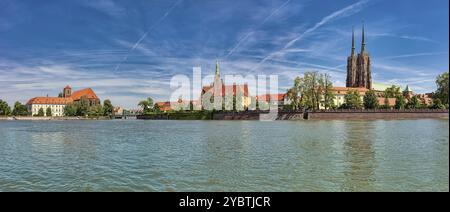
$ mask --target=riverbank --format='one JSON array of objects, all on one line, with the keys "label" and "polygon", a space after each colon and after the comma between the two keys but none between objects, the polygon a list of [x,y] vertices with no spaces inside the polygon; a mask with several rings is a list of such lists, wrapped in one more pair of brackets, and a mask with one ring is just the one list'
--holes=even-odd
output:
[{"label": "riverbank", "polygon": [[[304,112],[278,111],[278,113],[271,114],[266,111],[254,111],[232,112],[217,111],[213,112],[209,111],[186,111],[140,115],[136,116],[136,119],[143,120],[260,120],[264,119],[279,120],[290,120],[294,121],[301,120],[350,120],[355,119],[359,120],[384,119],[449,119],[449,110],[438,110],[423,109],[419,110],[328,110]],[[26,116],[10,117],[0,116],[0,120],[11,121],[15,120],[24,121],[69,120],[110,120],[110,117],[36,117]]]},{"label": "riverbank", "polygon": [[215,112],[177,112],[157,114],[141,115],[137,116],[137,119],[144,120],[259,120],[268,118],[274,120],[331,120],[335,119],[340,120],[363,119],[433,119],[449,119],[449,110],[435,110],[423,109],[419,110],[415,110],[335,110],[304,112],[294,112],[280,111],[274,114],[270,114],[266,111],[255,111],[233,112],[225,112],[221,111]]},{"label": "riverbank", "polygon": [[44,117],[24,116],[10,116],[6,117],[4,116],[0,116],[0,121],[49,121],[62,120],[60,121],[69,120],[109,120],[112,118],[108,117]]}]

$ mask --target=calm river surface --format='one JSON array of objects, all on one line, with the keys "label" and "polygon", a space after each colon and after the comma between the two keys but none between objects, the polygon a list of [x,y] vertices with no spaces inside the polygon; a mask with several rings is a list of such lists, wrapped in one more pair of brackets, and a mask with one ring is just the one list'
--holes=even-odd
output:
[{"label": "calm river surface", "polygon": [[116,121],[0,121],[0,191],[449,191],[449,120],[387,120],[365,121],[284,121],[274,122],[240,121]]}]

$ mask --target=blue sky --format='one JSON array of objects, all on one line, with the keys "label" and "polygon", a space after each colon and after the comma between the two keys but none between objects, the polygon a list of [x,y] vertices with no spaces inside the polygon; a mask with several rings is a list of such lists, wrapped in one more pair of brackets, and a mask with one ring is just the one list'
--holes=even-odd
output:
[{"label": "blue sky", "polygon": [[28,99],[37,96],[56,96],[65,85],[70,84],[74,89],[92,87],[102,99],[109,98],[117,105],[134,108],[139,100],[149,96],[157,100],[168,100],[172,91],[169,86],[170,78],[178,73],[191,75],[193,66],[201,66],[204,75],[213,73],[216,58],[220,58],[222,74],[279,74],[280,90],[290,87],[293,79],[304,72],[313,70],[331,73],[336,87],[345,85],[346,57],[350,54],[352,26],[355,26],[357,50],[360,49],[362,20],[366,26],[367,49],[371,56],[374,83],[409,85],[416,92],[430,92],[435,90],[435,76],[449,69],[449,2],[445,0],[294,0],[247,0],[239,1],[217,0],[140,0],[129,1],[109,0],[92,1],[88,0],[72,1],[52,0],[40,1],[0,0],[0,98],[12,103],[17,100],[25,103]]}]

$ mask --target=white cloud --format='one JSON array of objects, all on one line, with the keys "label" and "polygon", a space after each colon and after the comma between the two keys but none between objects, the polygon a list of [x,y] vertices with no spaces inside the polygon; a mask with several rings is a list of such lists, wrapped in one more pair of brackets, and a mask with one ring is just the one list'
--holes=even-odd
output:
[{"label": "white cloud", "polygon": [[124,8],[119,5],[113,0],[94,0],[96,1],[88,0],[81,1],[85,6],[93,8],[101,12],[111,16],[114,17],[122,16],[126,11],[125,8]]}]

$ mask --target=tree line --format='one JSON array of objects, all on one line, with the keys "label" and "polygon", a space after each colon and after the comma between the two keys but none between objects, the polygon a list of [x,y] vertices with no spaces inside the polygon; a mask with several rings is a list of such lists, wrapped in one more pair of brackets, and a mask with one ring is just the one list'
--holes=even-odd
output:
[{"label": "tree line", "polygon": [[331,77],[328,73],[322,74],[317,73],[319,72],[306,72],[303,77],[297,76],[294,81],[294,86],[287,91],[287,96],[291,103],[287,108],[292,110],[307,109],[318,110],[322,104],[325,109],[335,108],[336,107],[334,102],[335,98],[335,94],[333,92],[333,84],[331,81]]},{"label": "tree line", "polygon": [[6,101],[4,101],[0,99],[0,115],[6,116],[10,115],[19,116],[25,116],[30,115],[26,106],[17,101],[15,103],[12,110],[11,109]]},{"label": "tree line", "polygon": [[156,104],[154,104],[154,100],[150,97],[148,97],[148,98],[139,102],[138,105],[140,107],[143,109],[143,114],[158,113],[160,112],[160,109],[158,105]]},{"label": "tree line", "polygon": [[88,99],[84,97],[82,97],[79,101],[69,104],[64,107],[64,116],[70,116],[68,117],[79,116],[86,116],[93,117],[106,116],[110,116],[114,115],[114,108],[110,100],[108,99],[104,100],[103,105],[101,104],[97,104],[91,105]]},{"label": "tree line", "polygon": [[[114,107],[109,99],[104,100],[103,105],[100,104],[96,105],[91,105],[86,97],[81,97],[80,101],[66,105],[64,108],[64,116],[87,116],[91,117],[106,116],[112,116],[114,113]],[[28,110],[27,106],[17,101],[14,105],[13,109],[10,108],[7,102],[0,99],[0,115],[7,116],[11,115],[16,116],[29,116],[32,114]],[[50,107],[49,107],[44,110],[44,108],[40,108],[35,116],[52,116],[52,111]]]},{"label": "tree line", "polygon": [[[363,95],[355,89],[349,89],[344,96],[344,104],[339,106],[335,105],[336,96],[330,74],[324,73],[320,73],[316,71],[304,72],[303,77],[299,76],[295,78],[293,86],[287,90],[286,95],[291,104],[284,105],[284,109],[296,111],[305,109],[310,110],[319,110],[320,108],[329,109],[420,109],[449,109],[449,73],[445,72],[436,78],[436,83],[437,89],[432,95],[432,103],[431,105],[424,101],[424,99],[420,99],[417,95],[413,95],[410,99],[406,99],[400,87],[393,85],[380,93],[373,90],[368,91]],[[153,99],[149,97],[138,104],[143,110],[143,114],[157,113],[161,111],[157,104],[154,104]],[[256,104],[256,109],[268,108],[268,105],[259,105],[269,103],[256,101],[256,97],[252,97],[251,102]],[[233,104],[233,110],[235,110],[236,99],[234,97],[232,102],[223,102],[224,105],[229,104]],[[395,99],[395,105],[390,104],[390,99]],[[385,98],[381,105],[378,98]],[[192,110],[193,106],[191,101],[190,109]]]},{"label": "tree line", "polygon": [[[295,110],[307,109],[312,110],[319,110],[321,105],[325,110],[330,109],[364,109],[420,109],[424,108],[437,109],[449,109],[449,74],[447,71],[436,78],[437,89],[432,95],[433,101],[431,105],[427,104],[424,99],[420,99],[417,95],[413,95],[410,99],[406,99],[399,87],[394,85],[386,89],[381,95],[372,90],[366,91],[363,97],[357,90],[350,89],[344,96],[344,103],[338,107],[335,104],[335,95],[333,91],[333,85],[329,74],[320,74],[317,72],[307,72],[301,77],[295,77],[294,84],[287,92],[287,96],[290,101],[290,105],[286,105],[286,109]],[[395,98],[395,105],[389,105],[389,98]],[[384,96],[384,102],[380,105],[378,98]]]}]

